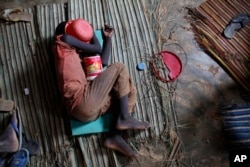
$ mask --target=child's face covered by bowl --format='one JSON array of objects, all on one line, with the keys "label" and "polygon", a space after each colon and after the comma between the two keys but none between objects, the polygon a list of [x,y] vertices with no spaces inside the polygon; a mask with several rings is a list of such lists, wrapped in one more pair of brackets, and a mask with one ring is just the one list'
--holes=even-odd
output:
[{"label": "child's face covered by bowl", "polygon": [[87,21],[83,19],[74,19],[76,20],[72,20],[68,21],[65,27],[65,33],[73,36],[82,41],[89,43],[93,37],[93,29],[90,23]]}]

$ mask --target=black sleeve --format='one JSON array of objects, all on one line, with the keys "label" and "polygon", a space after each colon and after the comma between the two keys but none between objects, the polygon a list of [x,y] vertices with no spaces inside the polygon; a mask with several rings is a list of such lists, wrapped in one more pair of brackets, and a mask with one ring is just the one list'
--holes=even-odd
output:
[{"label": "black sleeve", "polygon": [[82,53],[93,54],[101,54],[102,50],[102,49],[98,40],[95,35],[93,36],[92,43],[87,43],[77,39],[77,38],[74,37],[70,35],[66,34],[64,34],[63,36],[62,34],[61,40],[71,46],[77,48],[75,49],[81,50]]},{"label": "black sleeve", "polygon": [[81,50],[81,56],[91,56],[94,54],[100,54],[101,56],[103,66],[107,66],[108,65],[109,57],[111,53],[112,41],[110,37],[104,37],[103,49],[102,49],[98,40],[96,36],[94,34],[91,44],[81,41],[71,35],[65,34],[63,36],[62,34],[61,40],[71,46],[77,48],[75,49]]},{"label": "black sleeve", "polygon": [[103,66],[107,66],[108,64],[109,59],[111,52],[112,45],[112,41],[110,37],[104,37],[103,50],[101,56]]}]

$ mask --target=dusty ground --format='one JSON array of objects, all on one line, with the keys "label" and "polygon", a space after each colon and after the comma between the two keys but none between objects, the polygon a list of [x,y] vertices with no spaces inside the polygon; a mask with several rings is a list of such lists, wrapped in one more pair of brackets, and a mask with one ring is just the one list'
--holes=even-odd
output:
[{"label": "dusty ground", "polygon": [[193,8],[205,1],[203,0],[191,0],[173,1],[169,0],[167,1],[162,1],[158,6],[154,6],[155,2],[150,4],[152,11],[149,10],[149,15],[156,18],[159,22],[160,27],[155,28],[158,35],[159,45],[164,50],[169,50],[177,53],[180,57],[184,66],[183,71],[177,82],[175,94],[175,107],[178,118],[178,130],[183,146],[183,154],[181,164],[185,166],[229,166],[228,152],[226,142],[221,130],[221,123],[218,119],[217,115],[219,107],[223,105],[244,103],[240,96],[241,89],[236,84],[218,64],[205,53],[198,45],[194,39],[194,34],[190,25],[191,18],[188,15],[188,8]]},{"label": "dusty ground", "polygon": [[[178,132],[182,143],[183,153],[180,164],[184,166],[225,166],[229,166],[228,154],[224,138],[221,132],[221,126],[219,121],[216,116],[219,106],[226,104],[242,103],[242,101],[239,95],[240,91],[234,81],[223,71],[219,65],[215,62],[205,53],[201,50],[194,39],[194,35],[191,28],[188,16],[188,8],[194,8],[206,0],[178,0],[180,1],[169,0],[160,2],[160,0],[157,1],[147,0],[149,10],[147,14],[154,25],[159,39],[159,46],[162,47],[162,50],[167,49],[172,51],[179,55],[184,65],[183,71],[175,85],[175,108],[178,118]],[[168,161],[166,157],[168,150],[166,144],[161,140],[151,141],[143,144],[140,150],[140,154],[144,155],[143,158],[131,161],[122,158],[123,166],[130,167],[141,166],[145,167],[158,166],[158,167],[165,166]],[[1,4],[5,4],[8,8],[14,5],[33,5],[37,3],[36,1],[8,1],[0,0]],[[48,0],[41,3],[49,3],[52,2]]]}]

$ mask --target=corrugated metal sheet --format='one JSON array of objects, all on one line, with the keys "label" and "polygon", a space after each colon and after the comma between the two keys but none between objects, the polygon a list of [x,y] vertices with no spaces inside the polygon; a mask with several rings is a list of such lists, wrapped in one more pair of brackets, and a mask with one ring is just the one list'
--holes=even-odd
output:
[{"label": "corrugated metal sheet", "polygon": [[[34,20],[30,23],[19,22],[15,23],[1,23],[0,26],[1,65],[0,70],[1,74],[3,95],[5,99],[11,99],[15,101],[16,105],[20,107],[23,123],[24,130],[28,137],[39,142],[41,146],[42,155],[31,158],[30,162],[30,166],[86,166],[90,167],[95,166],[119,166],[119,161],[114,151],[103,148],[103,143],[105,134],[91,135],[80,137],[71,137],[69,124],[67,116],[59,97],[53,73],[51,46],[54,36],[54,30],[58,23],[67,19],[84,18],[90,21],[95,29],[100,29],[105,22],[115,27],[115,33],[113,37],[113,47],[110,63],[120,61],[125,63],[138,90],[138,101],[136,105],[136,111],[133,116],[141,120],[149,121],[152,127],[148,130],[135,133],[132,130],[125,134],[129,139],[130,145],[135,145],[139,143],[143,140],[147,140],[151,137],[159,137],[165,129],[164,122],[168,122],[172,114],[166,113],[161,93],[157,89],[154,78],[151,74],[149,68],[145,71],[140,72],[136,70],[136,65],[141,62],[146,62],[148,66],[150,57],[157,51],[156,41],[152,27],[149,23],[145,15],[143,2],[139,0],[128,0],[124,1],[110,0],[93,0],[89,1],[77,0],[72,0],[65,4],[41,5],[26,9],[26,11],[34,14]],[[27,87],[30,91],[30,95],[24,95],[23,89]],[[168,119],[166,115],[170,116]]]}]

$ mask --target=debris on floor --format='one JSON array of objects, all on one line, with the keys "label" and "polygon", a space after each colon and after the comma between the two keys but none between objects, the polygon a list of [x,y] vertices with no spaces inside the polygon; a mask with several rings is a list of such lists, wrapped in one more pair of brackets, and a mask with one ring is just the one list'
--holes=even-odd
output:
[{"label": "debris on floor", "polygon": [[16,9],[6,9],[0,12],[0,19],[7,21],[14,22],[20,21],[24,21],[28,22],[32,21],[32,17],[33,17],[32,13],[24,12],[23,9],[19,8],[14,8]]}]

